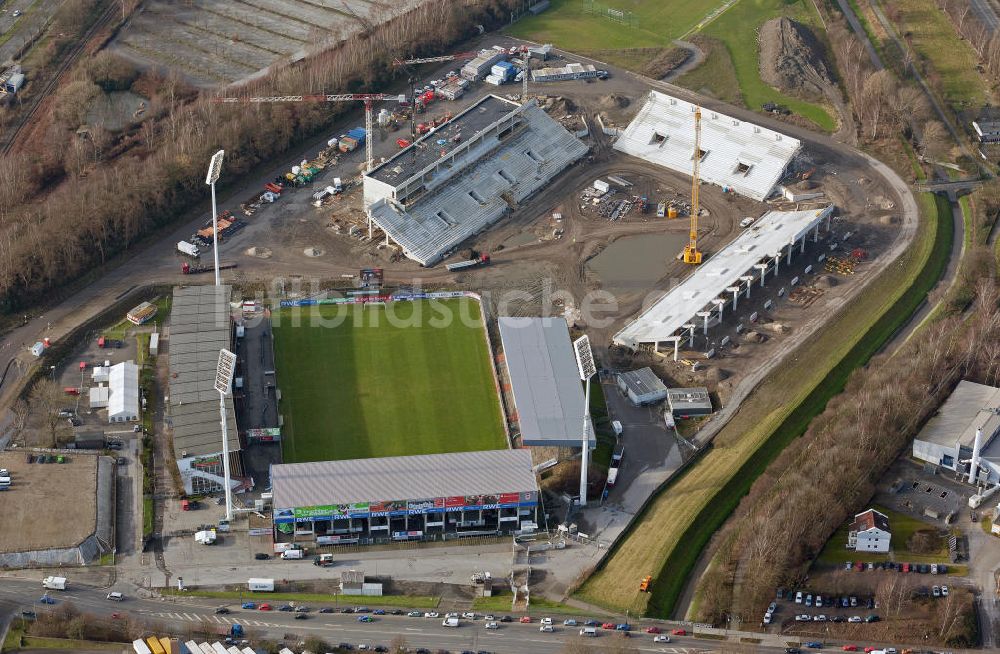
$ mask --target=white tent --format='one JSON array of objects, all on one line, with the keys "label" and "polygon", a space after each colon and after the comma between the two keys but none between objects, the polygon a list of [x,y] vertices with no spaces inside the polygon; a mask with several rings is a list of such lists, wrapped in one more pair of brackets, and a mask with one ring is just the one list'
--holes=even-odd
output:
[{"label": "white tent", "polygon": [[139,388],[138,384],[139,374],[138,366],[133,361],[127,361],[115,365],[111,367],[108,378],[110,391],[108,401],[108,422],[120,422],[135,421],[139,419]]}]

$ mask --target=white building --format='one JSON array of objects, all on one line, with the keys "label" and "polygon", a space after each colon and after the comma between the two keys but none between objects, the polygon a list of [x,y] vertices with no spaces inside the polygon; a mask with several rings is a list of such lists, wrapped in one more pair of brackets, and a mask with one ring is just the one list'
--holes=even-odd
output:
[{"label": "white building", "polygon": [[914,458],[952,470],[967,477],[967,481],[991,486],[1000,483],[1000,441],[996,437],[1000,430],[1000,388],[962,380],[947,399],[914,439],[912,453]]},{"label": "white building", "polygon": [[[700,177],[702,181],[719,185],[761,202],[770,195],[800,146],[799,140],[778,132],[707,109],[702,109]],[[693,173],[693,158],[695,134],[694,116],[696,105],[652,90],[645,104],[614,145],[617,150],[689,176]]]},{"label": "white building", "polygon": [[617,383],[620,390],[626,394],[631,402],[637,406],[652,404],[666,399],[669,390],[664,384],[648,366],[639,370],[623,372],[617,375]]},{"label": "white building", "polygon": [[139,385],[139,367],[132,361],[126,361],[110,367],[108,378],[108,386],[109,390],[107,407],[109,423],[138,421],[140,414]]},{"label": "white building", "polygon": [[872,508],[862,513],[857,514],[850,528],[847,547],[860,552],[888,552],[890,547],[891,533],[888,517]]}]

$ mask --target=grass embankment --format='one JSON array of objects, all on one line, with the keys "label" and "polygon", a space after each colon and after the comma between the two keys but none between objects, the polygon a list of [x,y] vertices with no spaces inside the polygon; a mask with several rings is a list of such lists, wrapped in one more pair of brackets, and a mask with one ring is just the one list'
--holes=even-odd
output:
[{"label": "grass embankment", "polygon": [[314,306],[323,322],[310,320],[308,308],[300,326],[292,326],[292,310],[279,311],[274,322],[275,355],[282,392],[284,462],[335,460],[497,449],[507,445],[478,303],[468,298],[433,302],[399,302],[384,306]]},{"label": "grass embankment", "polygon": [[[802,345],[795,356],[769,376],[741,407],[700,460],[665,487],[620,539],[602,566],[577,592],[579,599],[614,610],[666,616],[672,612],[686,580],[712,535],[718,530],[756,478],[787,443],[804,432],[809,423],[842,388],[850,372],[867,361],[909,318],[946,267],[952,236],[951,214],[947,200],[925,194],[919,198],[923,216],[913,245],[821,330]],[[647,573],[656,577],[651,594],[638,592],[639,581]]]},{"label": "grass embankment", "polygon": [[[502,594],[489,597],[476,597],[473,601],[473,610],[488,613],[500,614],[513,612],[511,608],[512,595]],[[532,598],[527,613],[535,612],[564,614],[569,615],[581,615],[581,610],[561,603],[539,598]]]},{"label": "grass embankment", "polygon": [[[907,544],[914,533],[921,530],[939,531],[937,525],[924,522],[912,516],[894,511],[875,504],[874,508],[888,517],[892,535],[891,540],[891,552],[882,554],[869,552],[857,552],[846,548],[850,529],[848,523],[838,529],[828,541],[816,559],[816,563],[834,566],[838,566],[848,561],[877,562],[891,561],[921,563],[950,563],[949,553],[946,539],[942,539],[939,551],[928,553],[915,553],[907,549]],[[964,574],[964,566],[949,565],[949,573],[953,575]]]},{"label": "grass embankment", "polygon": [[[728,53],[737,80],[742,101],[748,108],[759,111],[764,103],[771,102],[787,106],[791,111],[810,120],[823,130],[831,133],[836,127],[836,121],[829,111],[822,106],[784,94],[767,85],[759,76],[759,50],[757,33],[761,25],[768,20],[784,15],[809,25],[817,32],[818,18],[809,3],[801,1],[773,0],[740,0],[700,32],[725,44],[725,52],[713,53],[718,58]],[[706,86],[722,99],[727,91],[718,85],[725,84],[724,78],[715,81],[694,77],[700,88]],[[694,74],[696,70],[676,80],[679,85],[694,89],[688,76]],[[714,64],[725,70],[725,64]]]},{"label": "grass embankment", "polygon": [[273,606],[278,602],[292,602],[352,606],[418,608],[436,608],[440,602],[440,597],[432,596],[409,596],[393,595],[376,597],[356,595],[316,593],[253,593],[246,591],[214,591],[192,590],[179,591],[174,588],[166,588],[161,591],[164,595],[169,595],[241,601],[253,601],[257,603],[267,603]]},{"label": "grass embankment", "polygon": [[675,80],[676,83],[695,92],[712,96],[724,102],[736,105],[742,104],[739,84],[733,62],[726,45],[720,40],[703,35],[691,38],[705,54],[705,59],[699,66]]}]

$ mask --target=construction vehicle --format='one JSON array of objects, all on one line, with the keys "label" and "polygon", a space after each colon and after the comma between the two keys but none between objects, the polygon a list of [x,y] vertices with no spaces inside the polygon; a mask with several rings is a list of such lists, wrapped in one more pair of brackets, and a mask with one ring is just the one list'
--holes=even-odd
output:
[{"label": "construction vehicle", "polygon": [[[207,273],[214,271],[214,265],[193,265],[187,262],[183,262],[181,268],[182,274],[189,275]],[[238,268],[238,264],[234,262],[222,262],[219,266],[220,271],[223,270]]]},{"label": "construction vehicle", "polygon": [[474,258],[445,265],[448,271],[454,271],[483,266],[490,265],[490,255],[484,253]]},{"label": "construction vehicle", "polygon": [[[253,96],[216,98],[214,102],[223,103],[244,103],[248,104],[282,102],[331,102],[360,101],[364,102],[366,122],[365,131],[366,135],[372,134],[374,122],[372,111],[374,101],[395,101],[401,103],[407,103],[406,95],[372,94],[340,94],[338,95],[307,95],[285,96],[267,96],[259,97]],[[372,146],[372,139],[366,137],[363,142],[366,146],[365,171],[371,171],[374,167],[374,156]]]},{"label": "construction vehicle", "polygon": [[177,250],[182,253],[191,257],[196,258],[200,257],[200,251],[197,246],[191,243],[183,241],[179,241],[177,245]]},{"label": "construction vehicle", "polygon": [[639,588],[641,592],[650,592],[650,590],[653,579],[651,575],[646,575],[642,580]]},{"label": "construction vehicle", "polygon": [[683,261],[689,264],[700,264],[702,260],[702,252],[697,249],[700,175],[699,177],[700,161],[703,156],[700,146],[701,128],[701,107],[696,107],[694,118],[695,122],[695,140],[693,156],[692,189],[692,199],[690,219],[689,244],[684,248]]},{"label": "construction vehicle", "polygon": [[396,139],[397,146],[403,150],[411,145],[411,141],[403,138]]}]

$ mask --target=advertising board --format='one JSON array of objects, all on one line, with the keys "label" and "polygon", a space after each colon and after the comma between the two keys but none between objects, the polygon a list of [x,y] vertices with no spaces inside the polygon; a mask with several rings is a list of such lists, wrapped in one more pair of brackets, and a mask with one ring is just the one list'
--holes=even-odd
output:
[{"label": "advertising board", "polygon": [[281,439],[280,428],[276,427],[274,428],[258,428],[246,430],[246,434],[249,441],[254,442],[279,442]]}]

